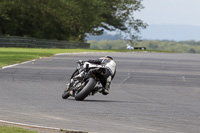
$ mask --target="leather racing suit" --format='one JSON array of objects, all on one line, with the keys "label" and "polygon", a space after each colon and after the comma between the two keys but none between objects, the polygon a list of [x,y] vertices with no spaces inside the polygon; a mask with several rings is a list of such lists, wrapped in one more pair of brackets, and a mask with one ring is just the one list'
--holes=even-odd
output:
[{"label": "leather racing suit", "polygon": [[102,90],[104,90],[103,94],[105,95],[109,94],[109,90],[110,88],[111,82],[115,76],[116,72],[116,62],[112,59],[104,57],[94,60],[91,60],[91,59],[86,62],[88,62],[94,64],[96,64],[104,66],[106,69],[106,73],[103,79],[100,80],[101,83],[104,89]]}]

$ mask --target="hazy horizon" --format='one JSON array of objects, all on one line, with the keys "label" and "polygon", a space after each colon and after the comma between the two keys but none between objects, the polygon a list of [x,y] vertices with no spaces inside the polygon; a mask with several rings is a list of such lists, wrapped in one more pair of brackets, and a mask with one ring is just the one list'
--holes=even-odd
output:
[{"label": "hazy horizon", "polygon": [[[200,41],[200,26],[187,25],[165,24],[153,24],[151,25],[150,25],[145,29],[140,32],[142,33],[138,35],[142,37],[140,38],[143,40],[161,40],[178,41],[192,41],[190,40],[196,41]],[[90,40],[115,40],[120,39],[119,34],[116,33],[118,32],[111,32],[113,33],[107,32],[106,31],[103,35],[97,36],[90,36],[87,38],[85,39]]]}]

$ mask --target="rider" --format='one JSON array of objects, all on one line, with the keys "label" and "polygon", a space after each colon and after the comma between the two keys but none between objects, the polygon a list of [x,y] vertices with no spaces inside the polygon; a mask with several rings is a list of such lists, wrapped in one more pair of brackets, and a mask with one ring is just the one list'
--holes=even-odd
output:
[{"label": "rider", "polygon": [[87,62],[100,65],[105,66],[106,70],[106,73],[104,78],[100,81],[103,87],[103,92],[101,92],[105,95],[109,94],[109,91],[111,82],[113,79],[116,73],[116,64],[112,57],[110,56],[106,56],[95,60],[88,60]]},{"label": "rider", "polygon": [[104,56],[106,57],[102,57],[98,59],[94,60],[91,59],[86,62],[88,62],[94,64],[102,65],[103,66],[106,68],[106,72],[104,78],[100,80],[100,81],[102,85],[102,94],[106,95],[110,93],[109,92],[111,82],[113,79],[116,73],[116,63],[111,56]]}]

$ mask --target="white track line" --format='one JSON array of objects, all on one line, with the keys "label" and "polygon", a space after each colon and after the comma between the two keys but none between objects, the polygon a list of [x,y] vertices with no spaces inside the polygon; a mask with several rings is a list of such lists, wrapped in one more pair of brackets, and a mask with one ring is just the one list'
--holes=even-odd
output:
[{"label": "white track line", "polygon": [[12,64],[14,65],[10,65],[2,67],[1,69],[4,69],[12,67],[19,65],[20,64]]},{"label": "white track line", "polygon": [[53,127],[49,127],[34,125],[21,123],[13,122],[8,121],[0,120],[0,123],[11,124],[15,125],[28,127],[33,128],[47,129],[52,130],[56,130],[60,131],[64,130],[62,131],[74,132],[72,133],[76,132],[81,133],[86,133],[78,130],[66,129],[57,128]]},{"label": "white track line", "polygon": [[24,62],[11,65],[5,66],[0,69],[3,69],[10,68],[15,66],[28,63],[36,61],[35,60],[34,58],[33,60]]},{"label": "white track line", "polygon": [[49,127],[34,125],[27,124],[12,122],[8,121],[0,120],[1,123],[12,124],[22,126],[33,127],[38,128],[49,129],[58,130],[62,130],[59,128]]},{"label": "white track line", "polygon": [[[66,55],[72,55],[83,54],[96,53],[107,53],[105,52],[82,52],[78,53],[62,53],[53,55],[53,56]],[[0,69],[5,69],[9,68],[23,64],[24,64],[36,61],[38,59],[34,59],[29,61],[24,62],[11,65],[5,66],[1,68]],[[38,58],[41,59],[42,59],[42,57]]]}]

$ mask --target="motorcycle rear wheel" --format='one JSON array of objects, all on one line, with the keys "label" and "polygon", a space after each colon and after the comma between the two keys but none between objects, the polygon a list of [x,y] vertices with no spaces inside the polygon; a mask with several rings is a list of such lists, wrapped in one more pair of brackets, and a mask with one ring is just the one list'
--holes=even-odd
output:
[{"label": "motorcycle rear wheel", "polygon": [[87,84],[82,88],[84,89],[82,89],[78,92],[77,93],[76,95],[75,93],[75,99],[78,101],[82,101],[86,98],[96,85],[97,81],[93,78],[89,78]]}]

